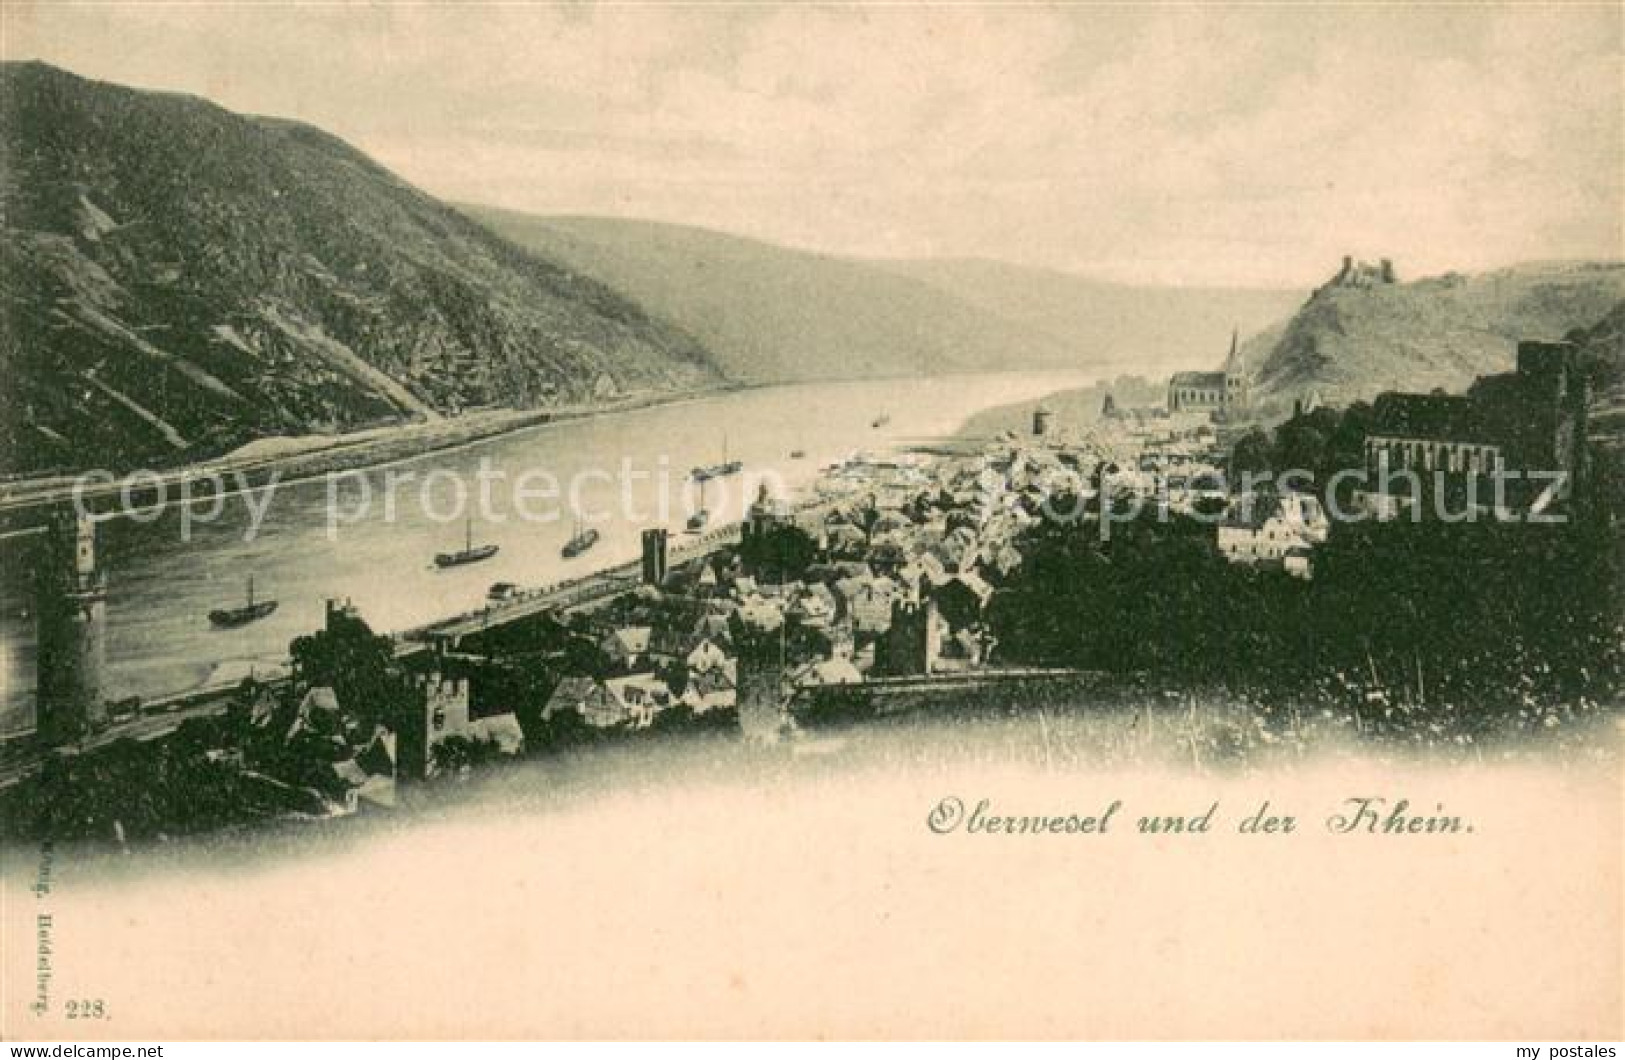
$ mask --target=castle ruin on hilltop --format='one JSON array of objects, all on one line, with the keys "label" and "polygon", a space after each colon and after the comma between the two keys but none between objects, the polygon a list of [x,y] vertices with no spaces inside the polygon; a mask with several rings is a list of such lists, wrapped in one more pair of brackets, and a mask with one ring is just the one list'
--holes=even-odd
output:
[{"label": "castle ruin on hilltop", "polygon": [[1335,288],[1367,288],[1398,283],[1391,258],[1382,258],[1375,264],[1364,261],[1357,261],[1351,256],[1344,255],[1340,271],[1320,289]]}]

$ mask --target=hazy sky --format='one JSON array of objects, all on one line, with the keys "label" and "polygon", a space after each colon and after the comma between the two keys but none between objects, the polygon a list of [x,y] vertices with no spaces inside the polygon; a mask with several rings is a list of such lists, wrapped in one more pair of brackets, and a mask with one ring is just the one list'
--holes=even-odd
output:
[{"label": "hazy sky", "polygon": [[445,197],[545,213],[613,214],[697,224],[828,251],[883,256],[983,256],[1125,279],[1185,284],[1310,284],[1329,274],[1341,253],[1392,257],[1406,276],[1540,258],[1622,255],[1625,87],[1620,6],[1315,7],[886,6],[882,7],[421,5],[81,5],[6,3],[0,7],[0,47],[8,58],[42,58],[89,77],[200,94],[233,109],[305,119],[347,138],[417,185]]}]

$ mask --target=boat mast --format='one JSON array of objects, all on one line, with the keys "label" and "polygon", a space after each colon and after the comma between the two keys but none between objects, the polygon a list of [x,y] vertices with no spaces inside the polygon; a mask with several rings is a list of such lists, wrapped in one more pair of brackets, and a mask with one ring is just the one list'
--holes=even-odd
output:
[{"label": "boat mast", "polygon": [[251,573],[247,580],[247,604],[251,609],[254,603],[254,579]]}]

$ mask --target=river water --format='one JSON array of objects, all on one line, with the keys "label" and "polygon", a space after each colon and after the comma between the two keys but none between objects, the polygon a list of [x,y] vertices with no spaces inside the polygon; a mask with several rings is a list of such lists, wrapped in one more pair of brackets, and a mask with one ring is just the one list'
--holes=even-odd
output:
[{"label": "river water", "polygon": [[[377,631],[396,630],[478,607],[493,581],[544,584],[636,557],[641,528],[664,523],[680,530],[691,498],[688,468],[729,458],[744,461],[746,474],[711,481],[705,500],[714,524],[738,517],[753,483],[772,475],[792,493],[809,487],[820,466],[859,450],[881,453],[952,434],[975,412],[1087,383],[1085,374],[1044,372],[822,383],[757,389],[541,427],[335,479],[284,486],[254,501],[266,514],[253,535],[251,506],[237,498],[214,521],[194,521],[184,541],[182,513],[174,507],[152,522],[117,520],[103,524],[100,547],[109,578],[108,697],[173,693],[280,663],[292,638],[320,626],[325,598],[349,598]],[[0,615],[0,732],[31,724],[34,698],[34,631],[23,605],[27,591],[21,563],[8,562],[0,587],[8,600]],[[234,631],[211,628],[208,611],[240,603],[251,574],[259,597],[280,601],[272,616]],[[434,553],[462,548],[471,513],[475,543],[496,543],[501,551],[488,561],[442,571],[433,566]],[[602,537],[596,547],[572,561],[559,552],[572,533],[571,495]],[[490,501],[479,503],[482,467]],[[558,499],[545,494],[557,482]]]}]

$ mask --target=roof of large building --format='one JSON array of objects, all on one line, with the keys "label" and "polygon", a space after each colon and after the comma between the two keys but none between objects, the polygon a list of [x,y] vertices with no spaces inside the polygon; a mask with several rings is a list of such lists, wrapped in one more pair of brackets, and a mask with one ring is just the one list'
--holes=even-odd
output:
[{"label": "roof of large building", "polygon": [[1211,389],[1221,389],[1225,387],[1226,376],[1223,371],[1217,372],[1185,372],[1175,373],[1170,380],[1170,385],[1174,387]]},{"label": "roof of large building", "polygon": [[1253,531],[1260,530],[1270,518],[1282,514],[1279,499],[1275,494],[1261,494],[1241,498],[1232,502],[1226,513],[1221,525],[1228,529],[1243,529]]},{"label": "roof of large building", "polygon": [[1445,441],[1494,441],[1493,435],[1478,405],[1469,397],[1441,394],[1384,393],[1374,401],[1369,435]]},{"label": "roof of large building", "polygon": [[1245,496],[1232,503],[1221,526],[1232,529],[1261,530],[1270,519],[1279,518],[1295,528],[1302,528],[1324,520],[1324,512],[1318,500],[1311,495],[1290,492],[1285,494],[1261,493]]}]

